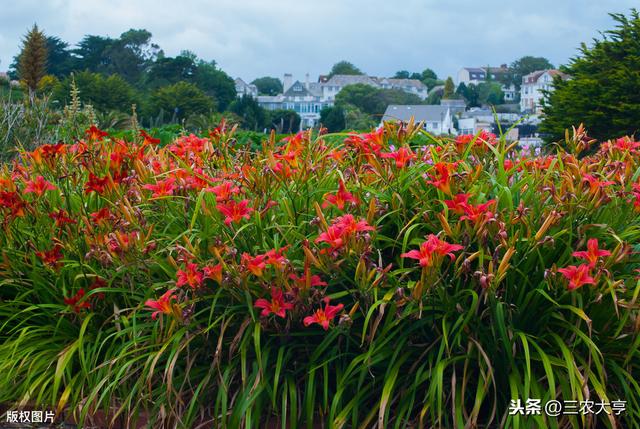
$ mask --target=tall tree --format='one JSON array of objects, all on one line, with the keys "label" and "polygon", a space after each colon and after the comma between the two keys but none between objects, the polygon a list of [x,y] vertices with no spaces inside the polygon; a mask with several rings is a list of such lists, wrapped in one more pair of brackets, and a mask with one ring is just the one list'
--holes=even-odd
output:
[{"label": "tall tree", "polygon": [[455,88],[453,80],[451,77],[448,77],[445,82],[444,87],[443,99],[449,99],[454,98],[455,94]]},{"label": "tall tree", "polygon": [[184,82],[178,82],[178,83],[160,88],[153,93],[151,99],[151,114],[156,115],[162,111],[174,116],[175,119],[180,120],[188,118],[191,114],[204,114],[211,113],[215,108],[215,101],[192,83]]},{"label": "tall tree", "polygon": [[[73,56],[68,44],[59,38],[54,36],[46,36],[47,58],[47,74],[62,78],[77,69],[77,59]],[[13,58],[13,62],[10,66],[10,72],[13,78],[18,78],[17,73],[20,61],[20,53]]]},{"label": "tall tree", "polygon": [[345,113],[344,109],[340,106],[334,106],[332,107],[326,107],[321,110],[320,115],[320,122],[322,126],[326,127],[329,132],[338,132],[342,131],[346,128],[345,117]]},{"label": "tall tree", "polygon": [[399,79],[408,79],[410,76],[410,72],[406,70],[400,70],[395,73],[394,78]]},{"label": "tall tree", "polygon": [[116,41],[112,38],[94,35],[86,35],[78,44],[76,49],[73,52],[78,59],[78,70],[88,70],[94,72],[106,72],[111,60],[107,56],[107,49]]},{"label": "tall tree", "polygon": [[236,92],[234,80],[222,70],[216,67],[215,61],[211,61],[207,62],[199,59],[193,81],[206,94],[214,98],[217,102],[217,106],[220,112],[226,110],[230,103],[236,99]]},{"label": "tall tree", "polygon": [[[512,72],[510,76],[514,84],[519,88],[522,82],[522,77],[527,74],[540,70],[553,69],[553,65],[549,62],[549,60],[543,57],[525,56],[513,62],[510,66]],[[512,82],[504,82],[508,84]]]},{"label": "tall tree", "polygon": [[334,64],[329,74],[329,77],[336,75],[363,75],[364,73],[357,67],[350,62],[344,60]]},{"label": "tall tree", "polygon": [[273,96],[282,93],[283,89],[283,85],[280,79],[273,77],[265,76],[256,79],[250,83],[256,85],[259,95],[268,95]]},{"label": "tall tree", "polygon": [[548,141],[556,141],[562,139],[565,129],[584,123],[589,135],[600,140],[625,135],[640,135],[640,14],[633,8],[629,17],[622,14],[610,14],[617,23],[615,29],[604,32],[602,40],[595,40],[591,48],[583,43],[580,49],[580,55],[572,59],[569,64],[560,69],[570,76],[570,80],[562,80],[558,75],[553,81],[554,90],[546,93],[543,103],[544,117],[540,129],[545,133]]},{"label": "tall tree", "polygon": [[19,77],[29,89],[30,94],[34,94],[40,81],[47,74],[47,40],[43,32],[41,32],[38,28],[35,24],[25,37],[20,54],[19,66],[18,71]]},{"label": "tall tree", "polygon": [[176,57],[166,57],[160,58],[151,64],[145,78],[148,87],[152,88],[156,88],[181,81],[192,81],[195,76],[197,67],[194,59],[187,56],[180,55]]},{"label": "tall tree", "polygon": [[229,111],[237,115],[241,120],[241,126],[246,129],[256,131],[260,131],[267,126],[267,113],[257,102],[253,97],[244,94],[242,97],[232,102],[229,107]]}]

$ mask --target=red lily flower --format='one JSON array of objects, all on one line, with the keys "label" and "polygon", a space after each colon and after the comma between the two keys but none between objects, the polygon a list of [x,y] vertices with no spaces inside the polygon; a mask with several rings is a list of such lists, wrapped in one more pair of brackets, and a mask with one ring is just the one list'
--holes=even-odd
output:
[{"label": "red lily flower", "polygon": [[482,204],[477,205],[465,204],[464,209],[465,215],[461,216],[459,220],[470,220],[475,223],[482,220],[486,218],[490,218],[493,214],[489,209],[496,201],[494,200],[490,200]]},{"label": "red lily flower", "polygon": [[56,190],[57,188],[51,183],[45,180],[43,176],[37,176],[36,180],[32,181],[25,181],[26,186],[23,193],[34,193],[38,196],[44,195],[44,192],[51,190]]},{"label": "red lily flower", "polygon": [[327,296],[323,301],[325,302],[325,308],[316,310],[312,316],[308,316],[304,318],[303,322],[305,326],[309,326],[311,324],[316,323],[322,326],[325,331],[328,330],[330,323],[335,317],[343,308],[343,304],[339,304],[335,306],[332,306],[329,304],[330,300]]},{"label": "red lily flower", "polygon": [[399,170],[404,167],[411,161],[416,158],[415,152],[414,154],[411,149],[403,146],[396,151],[379,155],[383,158],[390,158],[395,160],[396,166]]},{"label": "red lily flower", "polygon": [[25,216],[24,208],[26,204],[17,192],[12,192],[0,191],[0,207],[6,208],[11,216]]},{"label": "red lily flower", "polygon": [[[295,282],[298,287],[302,288],[306,288],[306,280],[307,280],[305,275],[299,276],[295,274],[291,273],[288,278]],[[322,286],[326,286],[328,284],[322,280],[319,275],[311,275],[309,281],[310,279],[310,287]]]},{"label": "red lily flower", "polygon": [[140,136],[144,138],[143,143],[144,146],[149,145],[156,145],[160,143],[162,141],[158,138],[154,138],[148,134],[145,130],[140,130]]},{"label": "red lily flower", "polygon": [[458,194],[454,196],[453,200],[446,200],[444,201],[449,210],[450,211],[459,215],[463,215],[468,204],[468,200],[471,194]]},{"label": "red lily flower", "polygon": [[149,190],[153,191],[152,197],[155,198],[173,195],[173,191],[177,188],[174,186],[175,180],[172,176],[160,181],[155,184],[147,184],[143,186],[143,188]]},{"label": "red lily flower", "polygon": [[109,184],[109,180],[108,176],[101,177],[95,176],[91,171],[89,174],[89,180],[85,183],[84,190],[87,194],[92,191],[97,193],[101,195]]},{"label": "red lily flower", "polygon": [[433,180],[426,181],[429,184],[431,184],[439,189],[446,194],[451,195],[450,183],[451,181],[451,172],[456,165],[452,163],[441,162],[437,162],[433,167],[436,173],[430,175]]},{"label": "red lily flower", "polygon": [[325,208],[331,205],[335,205],[339,210],[343,210],[346,203],[350,203],[356,206],[360,201],[349,192],[348,192],[342,179],[339,179],[339,190],[334,194],[327,193],[324,197],[325,200],[322,207]]},{"label": "red lily flower", "polygon": [[496,135],[485,130],[482,130],[477,136],[473,134],[460,135],[456,138],[455,142],[457,146],[459,151],[466,149],[466,146],[473,141],[474,143],[474,147],[486,149],[485,142],[493,146],[497,145]]},{"label": "red lily flower", "polygon": [[452,261],[455,257],[454,252],[463,249],[463,246],[455,244],[451,244],[441,240],[437,236],[430,234],[425,242],[422,243],[419,250],[412,250],[406,253],[399,255],[403,258],[409,258],[419,260],[419,262],[421,267],[429,267],[433,265],[434,259],[433,261],[434,255],[449,256]]},{"label": "red lily flower", "polygon": [[205,278],[209,278],[214,280],[220,284],[222,283],[222,271],[223,267],[222,264],[218,264],[214,266],[207,266],[203,268],[204,276]]},{"label": "red lily flower", "polygon": [[288,262],[286,258],[283,254],[289,246],[286,246],[278,250],[274,249],[267,251],[264,255],[266,259],[266,263],[275,266],[280,267],[284,266]]},{"label": "red lily flower", "polygon": [[245,252],[242,255],[241,259],[242,263],[250,272],[259,277],[262,277],[263,271],[266,267],[266,255],[257,255],[254,257]]},{"label": "red lily flower", "polygon": [[108,133],[105,132],[99,129],[94,125],[92,125],[89,129],[85,131],[85,133],[88,139],[93,142],[98,141],[103,139],[101,138],[108,136]]},{"label": "red lily flower", "polygon": [[60,228],[64,226],[64,224],[76,224],[77,222],[69,217],[68,213],[65,210],[61,209],[56,212],[53,212],[49,214],[50,218],[55,220],[55,222],[56,226]]},{"label": "red lily flower", "polygon": [[152,313],[152,319],[155,320],[160,313],[166,314],[168,315],[172,313],[172,309],[171,300],[177,298],[173,295],[174,293],[174,288],[166,292],[157,300],[148,299],[144,304],[152,309],[157,310]]},{"label": "red lily flower", "polygon": [[292,310],[294,307],[292,303],[285,302],[283,292],[279,288],[273,287],[271,289],[271,295],[272,299],[269,301],[263,298],[256,300],[254,307],[262,309],[261,316],[265,317],[272,313],[282,318],[285,318],[287,310]]},{"label": "red lily flower", "polygon": [[42,260],[43,264],[47,265],[55,269],[60,267],[61,265],[60,261],[63,256],[61,251],[62,247],[57,243],[52,249],[45,251],[39,251],[35,254]]},{"label": "red lily flower", "polygon": [[594,176],[589,174],[584,174],[582,181],[588,183],[590,188],[590,193],[595,193],[602,189],[606,186],[610,186],[616,183],[613,181],[602,181]]},{"label": "red lily flower", "polygon": [[232,182],[227,181],[215,186],[206,188],[206,192],[213,192],[216,196],[216,202],[222,202],[230,200],[233,195],[240,193],[240,189],[237,185],[236,187]]},{"label": "red lily flower", "polygon": [[588,240],[587,245],[587,251],[577,251],[572,253],[572,256],[588,261],[588,266],[591,268],[595,267],[599,258],[605,256],[610,256],[612,252],[605,250],[599,249],[598,239],[593,238]]},{"label": "red lily flower", "polygon": [[72,297],[68,298],[64,298],[64,303],[69,306],[73,307],[73,312],[78,313],[83,309],[91,309],[91,304],[87,301],[79,303],[80,300],[84,297],[85,293],[83,288],[80,288],[76,294]]},{"label": "red lily flower", "polygon": [[108,208],[105,207],[96,212],[91,213],[90,216],[95,224],[100,224],[104,222],[105,223],[113,218],[113,216],[111,212],[110,212]]},{"label": "red lily flower", "polygon": [[595,284],[595,280],[591,276],[589,271],[590,269],[589,265],[584,264],[577,266],[570,266],[563,268],[558,269],[558,272],[562,273],[569,281],[568,290],[574,290],[586,284]]},{"label": "red lily flower", "polygon": [[[325,242],[330,245],[329,251],[332,252],[338,251],[341,247],[345,245],[350,238],[359,232],[374,230],[375,229],[364,220],[356,221],[353,215],[347,214],[334,219],[331,226],[328,227],[327,231],[323,232],[316,238],[315,242],[318,243]],[[322,253],[326,253],[325,249]]]},{"label": "red lily flower", "polygon": [[204,276],[203,272],[198,269],[198,265],[194,263],[187,263],[185,269],[186,270],[178,270],[177,275],[176,273],[177,279],[176,285],[180,287],[184,285],[189,285],[193,290],[201,286],[203,282]]},{"label": "red lily flower", "polygon": [[225,217],[224,224],[229,225],[233,222],[239,222],[243,219],[250,219],[250,214],[254,209],[248,206],[248,200],[244,200],[238,203],[234,200],[231,200],[225,203],[220,203],[216,205],[218,209]]}]

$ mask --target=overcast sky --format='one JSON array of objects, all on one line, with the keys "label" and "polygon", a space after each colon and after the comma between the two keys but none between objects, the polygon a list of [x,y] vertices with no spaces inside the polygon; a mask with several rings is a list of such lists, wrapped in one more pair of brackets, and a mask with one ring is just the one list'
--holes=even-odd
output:
[{"label": "overcast sky", "polygon": [[153,34],[153,39],[170,57],[187,48],[206,60],[214,59],[229,75],[247,80],[266,75],[281,77],[287,71],[302,80],[308,71],[313,81],[340,59],[349,60],[370,75],[389,76],[401,69],[420,71],[427,67],[434,69],[440,77],[455,76],[459,67],[493,65],[510,62],[524,55],[545,56],[555,65],[563,63],[576,54],[581,42],[589,42],[614,24],[607,12],[628,13],[631,7],[638,7],[638,0],[447,0],[325,0],[321,1],[301,0],[116,0],[108,1],[86,0],[0,0],[0,71],[5,71],[19,48],[20,39],[32,24],[36,23],[49,35],[55,35],[74,45],[86,34],[117,36],[131,28],[145,28]]}]

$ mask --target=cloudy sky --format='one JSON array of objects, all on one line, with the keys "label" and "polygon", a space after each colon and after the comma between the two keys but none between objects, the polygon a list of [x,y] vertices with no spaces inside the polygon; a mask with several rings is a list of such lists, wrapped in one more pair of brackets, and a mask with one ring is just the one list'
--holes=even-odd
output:
[{"label": "cloudy sky", "polygon": [[144,28],[152,32],[154,40],[170,56],[187,48],[206,60],[214,59],[228,74],[249,80],[262,75],[280,76],[287,71],[302,79],[307,71],[313,79],[329,70],[332,64],[342,59],[349,60],[371,75],[388,76],[400,69],[420,71],[429,66],[441,76],[454,75],[461,66],[497,65],[510,62],[524,55],[546,56],[555,65],[565,62],[576,53],[581,42],[588,42],[614,24],[607,12],[628,13],[631,7],[638,7],[638,0],[447,0],[321,0],[110,0],[0,0],[0,71],[6,70],[19,47],[21,36],[35,22],[49,35],[55,35],[72,44],[77,43],[86,34],[117,36],[130,28]]}]

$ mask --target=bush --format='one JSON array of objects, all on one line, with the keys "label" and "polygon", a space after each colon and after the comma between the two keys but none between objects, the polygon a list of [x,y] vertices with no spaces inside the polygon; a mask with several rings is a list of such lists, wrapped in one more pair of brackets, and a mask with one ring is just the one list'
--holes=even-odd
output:
[{"label": "bush", "polygon": [[[637,427],[640,420],[638,321],[640,210],[640,143],[627,138],[605,142],[597,153],[581,157],[586,135],[579,129],[557,153],[536,155],[518,150],[489,134],[435,140],[409,124],[387,124],[378,131],[350,135],[336,146],[309,131],[281,140],[271,137],[256,151],[234,145],[233,131],[222,124],[207,138],[182,136],[163,148],[144,134],[126,143],[92,127],[81,142],[44,146],[23,154],[21,163],[0,169],[0,246],[0,403],[59,410],[62,417],[80,424],[123,427],[142,421],[153,427],[420,427],[611,427]],[[509,415],[509,402],[529,398],[606,402],[626,399],[626,413],[590,415],[590,421],[566,414],[558,417]]]}]

